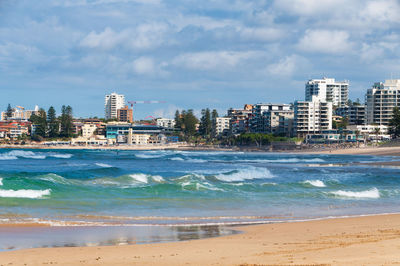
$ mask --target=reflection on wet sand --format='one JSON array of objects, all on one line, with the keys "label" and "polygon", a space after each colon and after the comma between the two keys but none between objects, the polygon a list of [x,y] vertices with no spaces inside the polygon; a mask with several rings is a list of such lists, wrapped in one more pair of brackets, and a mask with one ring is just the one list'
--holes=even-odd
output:
[{"label": "reflection on wet sand", "polygon": [[235,231],[224,226],[141,226],[97,226],[73,227],[69,226],[63,227],[32,227],[28,226],[18,227],[0,227],[0,251],[31,248],[48,247],[66,247],[89,246],[129,245],[135,244],[156,243],[193,240],[220,236],[225,235],[234,234]]}]

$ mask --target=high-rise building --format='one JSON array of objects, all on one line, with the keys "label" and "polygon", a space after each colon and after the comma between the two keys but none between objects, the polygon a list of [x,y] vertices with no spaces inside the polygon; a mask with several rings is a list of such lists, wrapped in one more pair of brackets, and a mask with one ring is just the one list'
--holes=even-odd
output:
[{"label": "high-rise building", "polygon": [[341,107],[346,106],[348,101],[348,93],[349,81],[336,82],[334,78],[324,78],[322,79],[312,79],[306,82],[305,89],[305,101],[312,101],[312,97],[316,97],[322,102],[332,102],[333,106]]},{"label": "high-rise building", "polygon": [[400,107],[400,79],[392,79],[390,80],[386,80],[384,83],[380,82],[374,84],[371,89],[368,89],[366,96],[366,116],[367,124],[383,125],[388,126],[389,122],[393,115],[393,107]]},{"label": "high-rise building", "polygon": [[106,95],[105,98],[105,119],[117,119],[118,117],[118,109],[120,109],[124,107],[125,105],[125,97],[124,95],[120,95],[114,92],[109,95]]},{"label": "high-rise building", "polygon": [[123,122],[127,122],[132,123],[133,121],[133,110],[131,109],[127,106],[124,107],[117,110],[117,117],[118,121]]},{"label": "high-rise building", "polygon": [[350,106],[340,107],[335,110],[336,114],[337,115],[348,119],[348,124],[351,125],[365,125],[366,121],[365,116],[365,111],[366,107],[367,106],[359,104],[355,105],[354,104]]},{"label": "high-rise building", "polygon": [[311,101],[296,101],[294,105],[294,124],[295,134],[298,136],[304,136],[308,134],[314,134],[319,133],[324,130],[332,130],[332,102],[325,102],[319,101],[316,97]]}]

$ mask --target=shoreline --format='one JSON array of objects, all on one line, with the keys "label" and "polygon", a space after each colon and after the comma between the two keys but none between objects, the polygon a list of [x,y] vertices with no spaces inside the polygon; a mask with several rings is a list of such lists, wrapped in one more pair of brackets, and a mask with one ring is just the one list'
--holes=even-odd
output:
[{"label": "shoreline", "polygon": [[172,265],[208,265],[215,264],[226,265],[271,264],[281,265],[286,264],[330,264],[334,265],[349,264],[358,264],[369,265],[399,262],[400,230],[400,214],[377,214],[365,216],[332,218],[304,221],[276,223],[229,227],[243,233],[204,239],[163,243],[117,246],[72,247],[52,248],[39,248],[0,252],[0,261],[6,264],[10,263],[14,265],[52,263],[56,263],[64,265],[149,265],[153,264]]}]

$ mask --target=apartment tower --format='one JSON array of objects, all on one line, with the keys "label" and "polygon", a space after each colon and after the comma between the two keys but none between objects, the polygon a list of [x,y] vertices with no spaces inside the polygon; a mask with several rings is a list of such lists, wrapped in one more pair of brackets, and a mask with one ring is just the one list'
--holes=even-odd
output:
[{"label": "apartment tower", "polygon": [[125,97],[124,95],[120,95],[114,92],[109,95],[106,95],[105,98],[105,119],[117,119],[118,117],[118,109],[124,108],[125,104]]}]

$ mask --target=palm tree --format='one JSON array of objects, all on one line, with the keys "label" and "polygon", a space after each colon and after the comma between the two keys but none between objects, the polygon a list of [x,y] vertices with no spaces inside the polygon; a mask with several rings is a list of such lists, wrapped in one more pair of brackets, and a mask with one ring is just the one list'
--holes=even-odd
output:
[{"label": "palm tree", "polygon": [[377,126],[374,130],[374,133],[376,137],[376,142],[378,142],[378,137],[380,132],[380,128],[378,127]]}]

